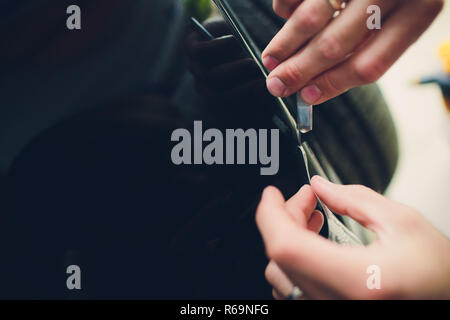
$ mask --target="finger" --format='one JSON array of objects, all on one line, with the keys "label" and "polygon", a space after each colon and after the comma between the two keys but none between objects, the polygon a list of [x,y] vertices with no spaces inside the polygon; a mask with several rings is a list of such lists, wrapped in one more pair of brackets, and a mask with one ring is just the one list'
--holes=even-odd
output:
[{"label": "finger", "polygon": [[299,5],[284,26],[272,40],[262,54],[262,61],[266,68],[271,71],[277,67],[281,61],[285,60],[291,56],[303,46],[307,41],[321,30],[328,22],[332,18],[335,11],[326,0],[306,0]]},{"label": "finger", "polygon": [[[267,281],[273,288],[272,294],[276,300],[287,300],[289,296],[293,293],[296,285],[292,282],[282,269],[272,260],[268,265],[265,272],[265,276]],[[302,283],[302,287],[303,295],[300,300],[305,300],[307,296],[309,297],[308,293],[304,289],[313,294],[312,296],[315,297],[323,296],[318,289],[316,289],[306,278]]]},{"label": "finger", "polygon": [[272,291],[272,294],[275,300],[277,300],[281,301],[286,300],[286,297],[285,297],[281,294],[274,288]]},{"label": "finger", "polygon": [[293,291],[295,286],[282,270],[278,266],[275,261],[271,260],[269,263],[265,271],[265,276],[268,283],[274,288],[276,292],[282,299],[288,297]]},{"label": "finger", "polygon": [[[341,255],[347,255],[349,249],[331,242],[298,225],[285,208],[285,201],[280,191],[274,187],[269,187],[264,190],[263,195],[257,209],[256,218],[257,225],[262,235],[268,256],[277,262],[280,261],[288,262],[290,257],[303,262],[302,270],[309,274],[316,274],[320,268],[316,269],[323,261],[336,259],[335,263],[342,259]],[[354,247],[350,249],[356,250]]]},{"label": "finger", "polygon": [[347,186],[334,184],[318,176],[314,176],[311,181],[311,186],[318,196],[330,209],[336,213],[349,216],[366,227],[378,233],[387,225],[393,222],[388,212],[395,210],[395,204],[374,191],[366,187],[353,185]]},{"label": "finger", "polygon": [[[319,233],[324,223],[324,216],[318,211],[313,211],[316,206],[316,197],[309,185],[305,185],[292,197],[286,202],[285,207],[297,224],[304,227],[313,232]],[[285,300],[294,289],[294,285],[286,275],[278,266],[274,261],[271,261],[266,270],[266,280],[275,288],[273,294],[275,299],[280,300]],[[306,292],[315,297],[324,296],[320,292],[311,282],[304,278],[301,283]]]},{"label": "finger", "polygon": [[[265,274],[266,279],[273,288],[273,295],[275,299],[280,300],[286,300],[292,293],[296,285],[291,281],[289,277],[278,265],[274,260],[271,260],[269,264],[266,269]],[[328,292],[327,293],[327,289],[320,285],[318,285],[306,278],[299,279],[297,275],[298,284],[299,282],[303,294],[301,299],[303,300],[308,298],[319,299],[329,299],[333,298],[332,293]]]},{"label": "finger", "polygon": [[[273,186],[269,186],[264,190],[259,204],[256,211],[256,219],[257,225],[262,235],[266,245],[274,240],[282,240],[277,238],[280,237],[279,230],[283,226],[288,227],[287,231],[294,232],[296,231],[295,226],[295,221],[290,217],[288,212],[285,209],[285,201],[283,196],[279,190]],[[276,227],[270,225],[276,218],[279,217]]]},{"label": "finger", "polygon": [[287,201],[285,206],[287,211],[288,211],[296,222],[301,226],[306,227],[317,204],[317,201],[312,189],[309,185],[305,185],[293,196]]},{"label": "finger", "polygon": [[[326,297],[331,294],[326,292],[338,292],[347,290],[346,288],[365,290],[365,272],[368,261],[366,251],[362,248],[340,246],[309,231],[297,225],[284,207],[284,199],[280,192],[274,187],[268,187],[264,192],[256,213],[256,221],[266,247],[266,252],[270,259],[275,261],[293,283],[297,284],[306,292],[309,297]],[[339,277],[334,276],[339,273]]]},{"label": "finger", "polygon": [[273,8],[275,13],[279,16],[286,19],[289,18],[298,5],[303,1],[301,0],[273,0]]},{"label": "finger", "polygon": [[313,212],[308,222],[308,230],[309,230],[315,233],[319,233],[321,230],[324,224],[324,217],[322,213],[319,211],[317,210]]},{"label": "finger", "polygon": [[351,88],[373,82],[379,79],[397,60],[410,45],[414,43],[417,39],[428,27],[441,9],[440,1],[409,1],[404,3],[402,7],[390,16],[383,25],[380,33],[378,33],[360,50],[348,60],[314,79],[302,90],[301,94],[304,100],[313,104],[320,104],[346,91]]},{"label": "finger", "polygon": [[[267,83],[269,91],[275,96],[284,97],[291,95],[305,86],[309,81],[325,71],[335,66],[348,58],[357,46],[366,39],[373,30],[369,30],[366,25],[367,16],[364,14],[368,6],[374,3],[381,7],[382,12],[388,12],[390,8],[394,5],[395,1],[371,0],[351,1],[339,17],[335,19],[302,50],[282,63],[272,71],[268,78]],[[319,95],[318,91],[315,95]]]}]

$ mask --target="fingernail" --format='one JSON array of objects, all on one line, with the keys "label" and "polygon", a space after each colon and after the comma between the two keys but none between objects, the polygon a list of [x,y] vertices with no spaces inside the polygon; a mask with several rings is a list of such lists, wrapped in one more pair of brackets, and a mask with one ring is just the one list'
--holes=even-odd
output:
[{"label": "fingernail", "polygon": [[314,192],[320,196],[321,193],[327,191],[332,193],[336,192],[336,184],[333,183],[326,178],[316,175],[311,180],[311,186]]},{"label": "fingernail", "polygon": [[311,181],[316,181],[316,183],[323,184],[330,184],[330,181],[318,175],[316,175],[312,177]]},{"label": "fingernail", "polygon": [[271,56],[267,55],[269,56],[264,57],[262,61],[265,67],[270,71],[274,70],[279,64],[279,61],[275,58]]},{"label": "fingernail", "polygon": [[273,186],[268,186],[263,190],[262,197],[263,197],[267,195],[268,194],[270,194],[273,188]]},{"label": "fingernail", "polygon": [[285,85],[279,78],[274,77],[268,79],[267,84],[268,89],[271,94],[277,97],[283,97],[286,90],[286,86]]},{"label": "fingernail", "polygon": [[322,93],[319,88],[315,85],[311,85],[306,87],[301,90],[301,96],[305,102],[310,103],[308,104],[313,104],[318,101],[321,97]]}]

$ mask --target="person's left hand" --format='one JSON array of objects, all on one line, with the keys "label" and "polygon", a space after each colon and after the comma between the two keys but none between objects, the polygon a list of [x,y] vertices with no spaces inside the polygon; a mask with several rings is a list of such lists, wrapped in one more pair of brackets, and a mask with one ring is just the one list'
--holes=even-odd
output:
[{"label": "person's left hand", "polygon": [[[299,227],[304,228],[315,233],[319,233],[324,223],[324,217],[320,211],[314,210],[316,206],[316,198],[310,186],[309,185],[305,185],[292,197],[284,203],[284,208]],[[281,269],[274,260],[271,260],[266,269],[265,275],[270,284],[273,286],[273,295],[275,299],[282,300],[289,296],[293,291],[295,286],[285,273]]]},{"label": "person's left hand", "polygon": [[[286,202],[279,190],[269,186],[264,192],[256,214],[256,222],[262,235],[268,257],[273,260],[267,269],[266,276],[269,282],[276,290],[274,296],[277,298],[290,297],[296,284],[303,292],[302,298],[309,299],[450,299],[450,241],[414,209],[388,199],[366,187],[353,185],[347,186],[337,185],[317,176],[312,178],[310,187],[305,187],[294,197]],[[376,234],[377,240],[367,246],[345,246],[335,243],[316,234],[322,222],[320,215],[310,216],[316,204],[314,193],[336,214],[347,215]]]}]

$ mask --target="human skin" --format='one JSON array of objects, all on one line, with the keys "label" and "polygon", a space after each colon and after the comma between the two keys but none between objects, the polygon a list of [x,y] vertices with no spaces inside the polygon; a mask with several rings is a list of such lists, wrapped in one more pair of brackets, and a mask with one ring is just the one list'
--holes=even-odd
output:
[{"label": "human skin", "polygon": [[[295,285],[302,289],[305,299],[450,299],[450,241],[415,210],[402,204],[390,200],[363,186],[345,186],[333,184],[319,177],[314,177],[310,186],[305,186],[286,202],[279,190],[269,186],[264,192],[256,214],[256,221],[263,238],[270,261],[266,271],[266,278],[274,289],[274,298],[283,299],[290,295]],[[377,240],[366,247],[354,247],[338,245],[318,235],[323,221],[322,215],[315,211],[316,201],[314,193],[336,213],[349,216],[377,234]],[[368,289],[367,282],[369,276],[367,268],[374,265],[380,267],[381,289]]]},{"label": "human skin", "polygon": [[[269,44],[262,54],[263,63],[271,72],[267,80],[267,88],[274,96],[285,97],[300,91],[302,97],[307,103],[320,104],[354,87],[374,82],[380,78],[395,62],[420,36],[431,24],[443,7],[444,0],[366,0],[350,1],[338,17],[333,18],[334,10],[327,0],[273,0],[274,11],[281,17],[288,19],[285,25]],[[381,29],[369,30],[366,23],[370,16],[367,12],[368,6],[376,5],[381,9],[382,23]]]}]

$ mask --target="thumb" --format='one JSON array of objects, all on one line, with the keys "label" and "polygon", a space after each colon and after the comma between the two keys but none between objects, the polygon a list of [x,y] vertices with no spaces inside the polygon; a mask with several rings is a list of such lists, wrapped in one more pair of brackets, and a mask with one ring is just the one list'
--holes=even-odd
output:
[{"label": "thumb", "polygon": [[295,222],[294,222],[285,208],[285,199],[279,190],[275,187],[269,186],[264,191],[256,212],[256,222],[258,227],[261,232],[263,239],[266,244],[274,241],[274,239],[279,239],[281,234],[280,230],[292,230],[295,226]]},{"label": "thumb", "polygon": [[346,186],[335,184],[319,176],[314,176],[311,181],[311,185],[314,191],[321,200],[335,213],[348,216],[352,218],[367,228],[376,231],[381,228],[392,222],[392,216],[388,213],[393,211],[393,204],[383,196],[366,187],[358,185],[350,185]]},{"label": "thumb", "polygon": [[284,206],[285,202],[281,192],[272,186],[265,189],[256,213],[256,222],[263,239],[268,257],[276,262],[280,268],[286,272],[294,282],[302,285],[304,278],[310,278],[315,281],[322,282],[324,277],[331,281],[340,282],[339,278],[331,277],[337,270],[344,273],[348,268],[348,261],[354,261],[360,254],[359,249],[341,246],[328,240],[301,226],[294,220]]},{"label": "thumb", "polygon": [[315,233],[319,233],[321,230],[324,224],[324,217],[322,213],[320,211],[316,210],[312,213],[312,214],[308,222],[307,229]]}]

